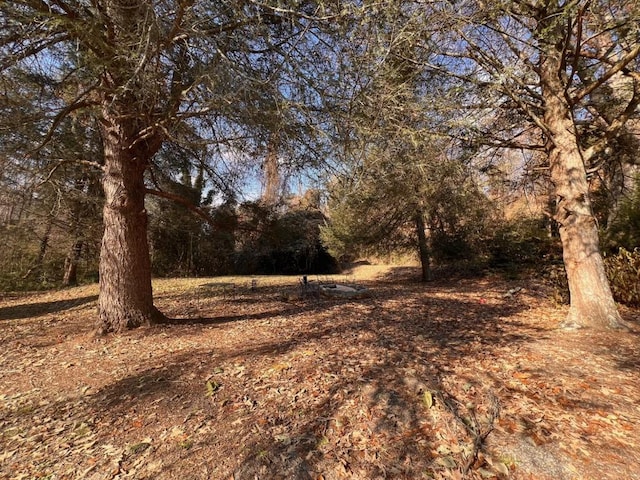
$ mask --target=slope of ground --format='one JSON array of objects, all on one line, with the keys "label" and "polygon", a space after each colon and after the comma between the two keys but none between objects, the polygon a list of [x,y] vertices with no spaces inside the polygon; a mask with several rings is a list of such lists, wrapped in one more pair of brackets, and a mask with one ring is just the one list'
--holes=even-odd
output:
[{"label": "slope of ground", "polygon": [[170,324],[137,330],[119,336],[93,337],[97,286],[28,295],[4,295],[0,302],[0,479],[382,479],[389,478],[640,479],[640,467],[635,459],[640,448],[640,353],[638,311],[623,310],[623,317],[632,324],[632,333],[556,330],[567,309],[553,304],[541,286],[490,278],[423,285],[412,281],[417,271],[362,266],[350,277],[337,280],[368,285],[371,295],[365,298],[325,298],[301,287],[295,277],[158,280],[154,285],[158,306],[173,319]]}]

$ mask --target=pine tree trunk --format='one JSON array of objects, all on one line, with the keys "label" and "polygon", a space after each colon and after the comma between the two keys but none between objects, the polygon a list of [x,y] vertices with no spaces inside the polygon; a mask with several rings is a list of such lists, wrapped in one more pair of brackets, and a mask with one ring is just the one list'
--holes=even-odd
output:
[{"label": "pine tree trunk", "polygon": [[570,311],[564,326],[569,327],[589,326],[595,328],[622,328],[623,324],[616,307],[605,272],[604,264],[599,247],[599,237],[596,223],[592,213],[585,170],[576,146],[564,143],[565,139],[556,138],[556,145],[551,152],[552,178],[556,188],[556,194],[558,199],[555,218],[559,225],[559,231],[563,249],[563,258],[570,291]]},{"label": "pine tree trunk", "polygon": [[432,280],[432,274],[430,266],[430,254],[428,246],[427,239],[425,232],[425,225],[423,215],[421,211],[417,211],[415,215],[415,223],[418,242],[418,246],[421,265],[421,282],[427,282]]},{"label": "pine tree trunk", "polygon": [[138,129],[105,115],[102,123],[105,164],[103,184],[105,199],[103,219],[104,229],[100,257],[100,292],[98,302],[99,317],[97,329],[100,333],[118,332],[159,321],[164,317],[153,305],[150,258],[147,237],[147,213],[145,209],[145,196],[144,175],[149,159],[156,150],[144,141],[133,147]]},{"label": "pine tree trunk", "polygon": [[576,132],[562,79],[562,54],[560,42],[549,42],[542,58],[540,73],[545,110],[544,121],[547,131],[547,148],[551,170],[551,177],[555,190],[556,202],[555,219],[558,223],[570,293],[570,310],[564,326],[568,328],[589,327],[600,329],[607,328],[624,328],[625,326],[618,313],[605,272],[603,259],[599,247],[599,237],[596,222],[592,211],[586,170],[579,147]]}]

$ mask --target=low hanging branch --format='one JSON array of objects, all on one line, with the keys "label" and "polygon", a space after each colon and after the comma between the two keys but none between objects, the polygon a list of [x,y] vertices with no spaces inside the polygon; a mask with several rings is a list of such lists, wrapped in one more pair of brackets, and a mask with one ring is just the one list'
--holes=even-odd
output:
[{"label": "low hanging branch", "polygon": [[[212,216],[203,209],[195,205],[189,200],[179,195],[160,190],[146,188],[144,193],[173,201],[183,206],[200,217],[213,227],[217,226]],[[259,228],[251,228],[240,225],[237,230],[262,233],[264,231]]]},{"label": "low hanging branch", "polygon": [[71,103],[57,113],[53,119],[51,124],[46,134],[41,142],[29,153],[33,154],[41,150],[52,138],[57,128],[66,117],[75,111],[85,108],[95,106],[96,102],[93,100],[83,100],[99,86],[99,82],[95,82],[79,94],[77,96]]},{"label": "low hanging branch", "polygon": [[215,226],[215,222],[212,216],[203,209],[195,205],[187,199],[179,195],[164,191],[154,189],[146,188],[145,193],[170,200],[175,202],[183,206],[197,215],[211,225],[211,226]]},{"label": "low hanging branch", "polygon": [[42,181],[37,184],[36,188],[38,188],[45,184],[51,179],[54,174],[62,165],[71,163],[76,164],[88,166],[94,168],[104,171],[104,166],[97,162],[87,160],[79,159],[75,159],[73,160],[61,160],[51,169],[46,177]]}]

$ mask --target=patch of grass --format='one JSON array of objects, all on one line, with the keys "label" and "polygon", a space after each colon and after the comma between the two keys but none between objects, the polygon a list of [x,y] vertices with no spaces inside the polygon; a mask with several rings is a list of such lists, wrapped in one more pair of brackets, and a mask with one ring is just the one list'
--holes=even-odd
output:
[{"label": "patch of grass", "polygon": [[517,467],[517,461],[514,456],[508,455],[503,455],[499,457],[499,461],[505,465],[509,470],[513,469]]},{"label": "patch of grass", "polygon": [[325,436],[323,436],[319,439],[318,440],[316,446],[317,449],[319,449],[328,444],[329,442],[328,438]]},{"label": "patch of grass", "polygon": [[129,450],[131,454],[138,454],[144,451],[151,446],[151,444],[147,442],[140,442],[129,447]]},{"label": "patch of grass", "polygon": [[84,437],[90,434],[91,430],[89,426],[85,423],[81,423],[76,425],[74,432],[73,432],[77,440],[78,439]]},{"label": "patch of grass", "polygon": [[192,439],[187,439],[180,441],[178,445],[180,446],[180,448],[187,450],[191,449],[193,447],[194,443]]},{"label": "patch of grass", "polygon": [[16,417],[17,416],[28,416],[34,413],[36,409],[36,406],[32,404],[26,404],[19,407],[15,410]]}]

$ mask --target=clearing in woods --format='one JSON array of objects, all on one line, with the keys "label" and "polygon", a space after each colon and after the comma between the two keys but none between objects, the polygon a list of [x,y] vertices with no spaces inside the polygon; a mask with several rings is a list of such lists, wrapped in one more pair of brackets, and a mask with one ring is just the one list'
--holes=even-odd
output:
[{"label": "clearing in woods", "polygon": [[639,311],[622,309],[623,317],[632,324],[632,333],[556,330],[567,309],[552,302],[543,286],[525,281],[509,282],[493,277],[422,284],[414,282],[418,270],[393,267],[362,266],[337,281],[365,284],[372,294],[363,298],[300,296],[297,277],[260,277],[156,280],[156,305],[173,319],[171,323],[100,338],[93,337],[97,285],[38,294],[5,294],[0,297],[0,478],[23,479],[377,479],[462,478],[567,479],[640,479],[640,464],[635,460],[640,449]]}]

